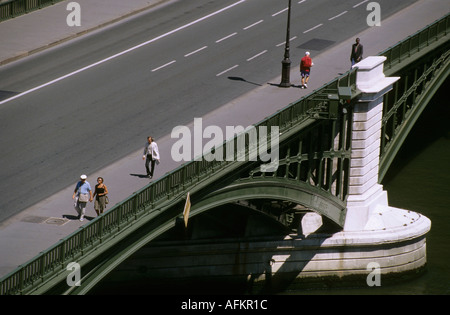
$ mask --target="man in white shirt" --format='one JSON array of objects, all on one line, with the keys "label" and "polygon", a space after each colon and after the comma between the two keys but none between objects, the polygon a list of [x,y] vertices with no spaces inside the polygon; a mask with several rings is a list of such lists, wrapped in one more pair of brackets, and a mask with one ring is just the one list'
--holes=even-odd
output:
[{"label": "man in white shirt", "polygon": [[[148,140],[144,147],[143,160],[146,160],[145,167],[146,167],[147,175],[150,178],[154,177],[153,176],[154,169],[155,165],[155,161],[158,165],[160,161],[160,157],[158,147],[156,143],[150,135],[147,139]],[[151,162],[151,168],[148,167]]]},{"label": "man in white shirt", "polygon": [[87,204],[88,201],[92,202],[93,198],[92,191],[90,184],[86,181],[87,177],[87,176],[83,174],[83,175],[80,176],[80,180],[77,184],[74,190],[72,198],[76,201],[75,202],[74,206],[79,215],[79,220],[82,221],[84,220],[85,212]]}]

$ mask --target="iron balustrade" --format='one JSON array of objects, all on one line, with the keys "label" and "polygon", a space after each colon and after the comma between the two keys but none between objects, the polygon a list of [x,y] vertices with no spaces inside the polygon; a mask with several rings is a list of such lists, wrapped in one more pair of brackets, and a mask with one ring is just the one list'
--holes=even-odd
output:
[{"label": "iron balustrade", "polygon": [[450,31],[450,12],[440,19],[427,26],[393,46],[380,53],[381,54],[378,55],[388,57],[384,64],[384,71],[387,76],[390,76],[401,68],[401,64],[409,58],[419,58],[424,54],[419,54],[422,52],[428,52],[432,45],[448,35]]}]

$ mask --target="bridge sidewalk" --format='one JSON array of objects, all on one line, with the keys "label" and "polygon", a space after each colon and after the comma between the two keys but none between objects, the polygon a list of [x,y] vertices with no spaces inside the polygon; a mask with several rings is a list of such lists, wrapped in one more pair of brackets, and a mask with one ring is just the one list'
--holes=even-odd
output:
[{"label": "bridge sidewalk", "polygon": [[[129,0],[125,2],[121,0],[78,0],[83,10],[85,24],[83,30],[61,29],[53,29],[50,22],[56,18],[67,19],[66,2],[7,21],[0,23],[0,36],[8,49],[0,51],[0,63],[6,63],[79,35],[98,28],[120,18],[164,2],[167,0]],[[73,208],[72,194],[74,186],[78,179],[74,178],[73,184],[0,224],[0,277],[5,275],[79,228],[90,220],[81,222],[75,219],[76,212]],[[254,124],[333,79],[340,73],[346,72],[350,67],[348,54],[355,39],[351,38],[318,55],[311,51],[315,64],[309,84],[309,90],[304,90],[294,87],[287,89],[268,84],[258,88],[212,112],[203,116],[203,126],[213,125],[221,127]],[[421,0],[382,22],[381,27],[373,27],[359,34],[365,49],[365,56],[375,55],[436,20],[448,11],[448,0]],[[140,150],[93,174],[87,174],[91,185],[95,184],[97,176],[103,176],[110,192],[110,203],[109,208],[148,184],[149,180],[138,176],[146,171]],[[162,161],[156,168],[155,179],[172,170],[181,164],[173,161],[170,154],[171,148],[176,139],[171,139],[170,134],[156,140],[160,148]],[[298,61],[293,61],[291,73],[291,83],[299,85]],[[95,218],[94,206],[89,203],[87,211],[88,218]],[[268,83],[278,84],[280,80],[279,76]],[[242,82],[236,82],[232,84],[247,84]]]}]

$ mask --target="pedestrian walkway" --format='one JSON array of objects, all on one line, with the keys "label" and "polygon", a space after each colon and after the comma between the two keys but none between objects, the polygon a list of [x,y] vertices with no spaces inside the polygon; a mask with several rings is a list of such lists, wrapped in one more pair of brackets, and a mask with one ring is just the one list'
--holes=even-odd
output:
[{"label": "pedestrian walkway", "polygon": [[[67,187],[0,224],[0,278],[12,271],[19,265],[24,263],[85,224],[88,220],[81,222],[76,219],[76,213],[73,207],[72,193],[78,178],[73,178],[73,185]],[[7,21],[0,23],[0,38],[7,43],[8,51],[1,51],[0,60],[5,62],[25,56],[31,52],[39,50],[78,35],[108,24],[110,19],[117,22],[120,18],[156,5],[166,1],[120,0],[79,0],[87,21],[83,31],[75,32],[71,29],[53,29],[51,34],[47,34],[51,26],[40,22],[51,20],[62,15],[63,20],[67,17],[66,2]],[[203,126],[214,125],[223,128],[228,125],[245,127],[258,122],[317,88],[350,69],[349,52],[355,38],[351,38],[318,55],[311,54],[315,65],[307,90],[296,88],[280,88],[276,86],[280,81],[280,77],[274,79],[266,85],[258,88],[203,116]],[[357,35],[364,45],[364,56],[375,55],[443,16],[448,10],[448,0],[421,0],[382,22],[381,27],[373,27]],[[103,177],[110,193],[110,201],[109,208],[148,184],[149,179],[139,175],[146,173],[142,154],[147,135],[142,135],[142,150],[137,151],[107,167],[92,174],[88,174],[88,180],[93,187],[98,176]],[[180,165],[171,159],[171,148],[177,139],[171,139],[170,134],[156,140],[159,147],[161,158],[161,164],[156,167],[153,181]],[[291,82],[297,86],[301,83],[298,68],[299,61],[292,61]],[[93,204],[89,204],[86,213],[88,218],[96,216]],[[230,85],[243,83],[230,81]],[[280,55],[280,74],[282,57]],[[93,14],[87,19],[86,14]],[[98,3],[107,3],[103,6]]]}]

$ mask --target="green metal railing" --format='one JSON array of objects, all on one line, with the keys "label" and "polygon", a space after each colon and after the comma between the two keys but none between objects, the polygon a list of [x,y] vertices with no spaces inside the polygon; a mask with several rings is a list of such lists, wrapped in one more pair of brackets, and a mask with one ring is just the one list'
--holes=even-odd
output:
[{"label": "green metal railing", "polygon": [[401,68],[403,63],[409,59],[416,59],[420,58],[434,47],[434,44],[438,42],[450,33],[450,13],[449,13],[440,19],[427,26],[393,46],[380,53],[381,54],[378,55],[388,57],[384,64],[384,71],[386,76],[390,76]]},{"label": "green metal railing", "polygon": [[52,5],[58,2],[65,1],[63,0],[12,0],[0,3],[0,22],[20,15],[28,13],[32,11],[40,9],[47,6]]}]

